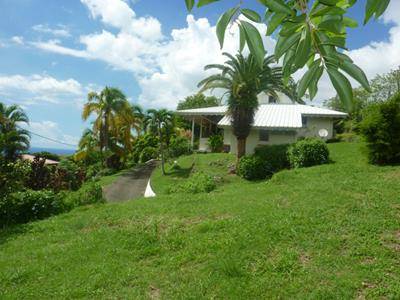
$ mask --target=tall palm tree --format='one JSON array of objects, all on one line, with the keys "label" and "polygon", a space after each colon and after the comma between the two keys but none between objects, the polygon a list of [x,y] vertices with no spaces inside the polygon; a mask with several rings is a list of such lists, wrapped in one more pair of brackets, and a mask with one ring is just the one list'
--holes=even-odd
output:
[{"label": "tall palm tree", "polygon": [[269,66],[275,62],[275,58],[272,55],[265,58],[261,68],[252,54],[245,57],[241,52],[234,56],[228,53],[223,53],[228,59],[223,65],[217,64],[207,65],[204,70],[217,69],[219,73],[210,76],[201,81],[198,85],[201,89],[201,92],[206,90],[218,88],[226,90],[225,94],[228,94],[228,112],[232,120],[233,132],[237,139],[237,157],[238,159],[245,155],[246,144],[246,140],[250,132],[254,119],[255,113],[259,105],[258,100],[258,96],[262,91],[277,98],[276,91],[285,91],[284,85],[282,79],[282,68],[278,67],[273,67]]},{"label": "tall palm tree", "polygon": [[87,158],[90,153],[95,153],[93,152],[99,151],[99,140],[98,135],[97,135],[90,129],[86,129],[83,133],[78,146],[79,148],[75,155],[75,159],[78,160],[83,160]]},{"label": "tall palm tree", "polygon": [[131,106],[123,92],[116,88],[105,87],[100,93],[92,92],[88,94],[88,101],[84,106],[82,116],[83,120],[87,120],[93,113],[97,116],[93,124],[93,133],[99,135],[99,148],[101,153],[105,150],[109,150],[112,145],[112,135],[120,131],[121,127],[125,125],[125,135],[128,131],[130,135],[132,127],[136,127],[136,119],[133,114]]},{"label": "tall palm tree", "polygon": [[18,126],[22,123],[28,124],[29,120],[26,114],[19,106],[15,105],[7,106],[0,102],[0,155],[3,155],[6,160],[12,161],[16,159],[19,152],[24,151],[29,149],[30,143],[30,136],[28,131]]},{"label": "tall palm tree", "polygon": [[149,109],[145,118],[146,129],[151,132],[158,135],[159,139],[159,143],[161,159],[162,172],[165,176],[165,170],[164,163],[165,165],[164,144],[167,142],[166,139],[174,126],[174,113],[165,109],[156,110],[154,109]]}]

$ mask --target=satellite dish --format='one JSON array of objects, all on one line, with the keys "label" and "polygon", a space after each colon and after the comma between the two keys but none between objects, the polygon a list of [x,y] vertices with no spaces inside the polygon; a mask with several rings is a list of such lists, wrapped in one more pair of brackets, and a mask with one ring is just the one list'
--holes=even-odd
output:
[{"label": "satellite dish", "polygon": [[318,134],[320,134],[318,135],[322,138],[324,138],[328,137],[329,133],[327,129],[320,129]]}]

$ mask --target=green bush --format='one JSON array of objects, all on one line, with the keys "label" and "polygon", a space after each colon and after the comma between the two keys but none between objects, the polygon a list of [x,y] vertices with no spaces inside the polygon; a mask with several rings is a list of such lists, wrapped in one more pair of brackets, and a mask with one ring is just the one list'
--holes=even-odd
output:
[{"label": "green bush", "polygon": [[78,191],[72,192],[68,192],[64,194],[64,200],[65,206],[69,209],[79,206],[93,204],[98,203],[102,203],[105,201],[103,197],[102,188],[99,183],[93,182],[86,182]]},{"label": "green bush", "polygon": [[169,155],[174,158],[177,157],[184,155],[190,154],[192,153],[192,149],[190,143],[190,142],[187,138],[180,136],[176,136],[178,137],[173,137],[170,142],[169,149]]},{"label": "green bush", "polygon": [[336,137],[338,139],[341,141],[346,142],[358,142],[360,139],[358,135],[354,132],[344,132],[346,133],[337,134]]},{"label": "green bush", "polygon": [[208,193],[212,191],[216,188],[216,183],[214,179],[214,178],[209,175],[202,172],[197,172],[199,173],[195,173],[188,179],[184,183],[177,186],[172,187],[169,189],[169,193],[175,193],[179,192],[195,194],[200,193]]},{"label": "green bush", "polygon": [[288,157],[287,152],[290,146],[289,144],[283,144],[281,145],[268,145],[257,147],[254,155],[260,158],[264,161],[268,163],[274,173],[284,169],[290,169],[290,163]]},{"label": "green bush", "polygon": [[317,138],[306,138],[306,139],[299,141],[291,146],[289,147],[288,154],[290,165],[295,168],[307,167],[329,163],[329,150],[325,142]]},{"label": "green bush", "polygon": [[247,180],[260,180],[269,178],[273,175],[272,169],[268,162],[255,155],[250,156],[245,156],[240,159],[237,169],[237,174],[241,177]]},{"label": "green bush", "polygon": [[154,159],[158,157],[158,149],[153,147],[147,147],[143,149],[140,155],[139,163],[144,163],[152,159]]},{"label": "green bush", "polygon": [[61,159],[61,157],[59,155],[45,151],[41,151],[43,152],[38,152],[31,154],[33,155],[41,158],[48,159],[56,161],[60,161]]},{"label": "green bush", "polygon": [[80,187],[84,178],[82,178],[82,171],[76,163],[70,159],[64,159],[60,161],[57,167],[57,171],[55,177],[56,185],[55,189],[59,189],[61,185],[61,189],[78,190]]},{"label": "green bush", "polygon": [[209,137],[208,142],[209,147],[210,145],[211,152],[216,152],[214,153],[222,152],[223,150],[224,144],[224,140],[222,135],[216,134],[218,135],[213,135]]},{"label": "green bush", "polygon": [[[145,148],[149,148],[158,149],[159,145],[159,141],[158,137],[152,134],[147,133],[143,135],[139,137],[138,137],[134,144],[133,152],[130,154],[129,159],[133,161],[135,163],[137,163],[141,161],[141,155]],[[150,149],[145,151],[150,152]]]},{"label": "green bush", "polygon": [[13,192],[20,191],[24,190],[24,185],[28,178],[30,173],[31,169],[30,163],[27,161],[19,160],[15,162],[9,162],[5,160],[0,156],[0,198],[5,197],[5,195],[9,194]]},{"label": "green bush", "polygon": [[0,223],[2,226],[11,224],[28,222],[34,220],[42,219],[63,212],[66,208],[61,195],[57,194],[52,191],[42,190],[44,191],[36,191],[29,190],[22,192],[18,192],[10,194],[0,200]]},{"label": "green bush", "polygon": [[367,150],[369,161],[372,163],[381,165],[390,164],[400,164],[400,94],[398,94],[385,102],[373,104],[364,111],[363,119],[360,124],[360,132],[365,138],[367,145]]}]

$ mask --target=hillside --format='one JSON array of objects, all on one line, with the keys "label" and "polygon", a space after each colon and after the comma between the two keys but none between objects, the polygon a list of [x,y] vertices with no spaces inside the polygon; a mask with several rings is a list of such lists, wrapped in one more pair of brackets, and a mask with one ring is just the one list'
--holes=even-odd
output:
[{"label": "hillside", "polygon": [[[0,298],[150,298],[154,299],[197,298],[351,298],[400,297],[400,167],[378,167],[368,165],[360,151],[360,144],[330,144],[333,162],[324,166],[280,172],[267,182],[250,183],[226,174],[226,166],[234,159],[229,155],[202,155],[185,157],[180,161],[184,171],[173,178],[161,178],[158,171],[153,177],[154,190],[161,196],[125,203],[83,207],[66,214],[0,232]],[[189,176],[185,168],[190,168],[194,161],[194,167],[221,177],[221,185],[211,194],[186,195],[166,193],[168,185],[175,184]]]}]

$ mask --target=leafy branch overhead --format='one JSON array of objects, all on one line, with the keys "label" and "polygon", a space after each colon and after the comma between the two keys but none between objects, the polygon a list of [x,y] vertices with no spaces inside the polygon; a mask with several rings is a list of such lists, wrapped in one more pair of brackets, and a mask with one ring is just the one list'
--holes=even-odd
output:
[{"label": "leafy branch overhead", "polygon": [[[350,109],[353,97],[349,76],[359,82],[366,90],[370,90],[368,79],[364,73],[344,52],[346,46],[347,28],[354,28],[358,26],[358,22],[346,15],[347,11],[356,4],[357,0],[258,0],[264,12],[263,17],[256,11],[242,7],[242,3],[221,15],[216,26],[217,36],[222,49],[224,43],[225,33],[230,24],[237,23],[239,27],[240,37],[240,50],[247,46],[261,66],[266,52],[261,35],[254,23],[262,23],[267,25],[266,36],[276,33],[277,39],[275,54],[276,59],[282,62],[284,78],[289,79],[292,74],[306,66],[308,69],[300,81],[298,87],[299,98],[308,92],[312,100],[318,92],[317,84],[324,72],[327,73],[342,102]],[[388,7],[390,0],[367,0],[364,25],[372,18],[379,18]],[[194,6],[200,7],[224,0],[185,0],[188,10],[192,10]]]}]

